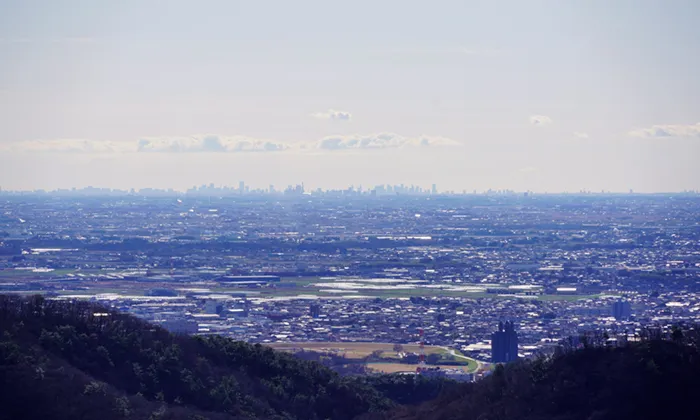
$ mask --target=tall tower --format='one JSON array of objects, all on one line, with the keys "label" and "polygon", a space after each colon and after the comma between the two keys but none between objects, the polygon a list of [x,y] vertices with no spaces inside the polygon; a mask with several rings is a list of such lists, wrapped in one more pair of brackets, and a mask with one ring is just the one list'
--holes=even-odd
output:
[{"label": "tall tower", "polygon": [[313,303],[310,305],[309,314],[312,318],[319,318],[320,314],[320,304],[316,303]]},{"label": "tall tower", "polygon": [[492,363],[505,363],[513,361],[518,358],[518,338],[513,321],[507,321],[506,323],[500,322],[498,330],[492,334],[492,340],[491,344],[492,350]]},{"label": "tall tower", "polygon": [[631,316],[631,304],[627,301],[619,300],[614,302],[612,308],[612,314],[616,320],[628,320]]}]

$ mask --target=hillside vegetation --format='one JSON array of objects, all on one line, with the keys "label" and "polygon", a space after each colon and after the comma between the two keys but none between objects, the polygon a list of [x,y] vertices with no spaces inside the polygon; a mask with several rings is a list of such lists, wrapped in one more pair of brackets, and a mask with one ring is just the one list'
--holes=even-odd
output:
[{"label": "hillside vegetation", "polygon": [[[459,384],[452,381],[410,375],[342,376],[314,360],[305,360],[264,346],[247,344],[218,336],[194,337],[176,335],[131,316],[85,301],[63,301],[0,295],[0,420],[37,419],[153,419],[221,420],[226,419],[361,419],[365,420],[470,419],[579,420],[684,418],[699,419],[695,398],[700,394],[700,332],[697,328],[675,329],[666,337],[656,334],[643,334],[643,341],[620,347],[607,347],[603,336],[573,341],[569,349],[562,348],[553,355],[497,367],[491,375],[477,383]],[[584,349],[572,349],[582,342]]]},{"label": "hillside vegetation", "polygon": [[567,420],[642,419],[699,419],[700,415],[696,400],[700,393],[700,336],[697,329],[682,331],[678,329],[669,337],[650,334],[641,342],[619,347],[587,344],[585,349],[558,352],[553,356],[498,366],[490,376],[479,382],[452,387],[437,398],[416,407],[402,407],[383,414],[367,414],[361,418],[368,420],[405,420],[428,419],[443,420],[498,419],[541,420],[548,419]]},{"label": "hillside vegetation", "polygon": [[390,408],[393,404],[368,384],[343,378],[322,365],[259,345],[252,345],[217,336],[197,337],[178,336],[131,316],[84,301],[69,302],[33,297],[0,296],[0,408],[0,419],[68,419],[179,418],[186,419],[253,418],[276,419],[351,419],[362,413]]}]

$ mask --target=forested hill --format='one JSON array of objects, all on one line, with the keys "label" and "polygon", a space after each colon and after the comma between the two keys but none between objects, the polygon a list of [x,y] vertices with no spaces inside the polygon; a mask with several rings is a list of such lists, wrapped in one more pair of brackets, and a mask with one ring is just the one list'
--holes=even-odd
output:
[{"label": "forested hill", "polygon": [[[696,400],[700,393],[700,333],[697,329],[676,331],[669,338],[648,337],[642,342],[618,348],[591,345],[582,350],[557,352],[554,356],[500,366],[490,376],[476,383],[457,385],[451,382],[404,375],[370,377],[342,378],[324,366],[261,346],[238,342],[218,336],[200,337],[178,336],[136,318],[86,301],[73,302],[0,295],[0,420],[53,419],[185,419],[189,420],[258,419],[354,419],[376,420],[459,419],[587,420],[622,419],[699,419]],[[417,406],[397,406],[395,402],[407,404],[424,403]]]},{"label": "forested hill", "polygon": [[461,385],[435,399],[416,407],[401,407],[382,414],[369,414],[362,416],[362,420],[464,420],[477,419],[484,420],[503,419],[536,420],[554,419],[559,420],[680,419],[700,419],[698,400],[700,396],[700,334],[696,330],[677,331],[669,338],[653,338],[618,348],[592,346],[581,350],[561,352],[552,357],[520,362],[497,367],[493,374],[477,383]]},{"label": "forested hill", "polygon": [[177,336],[134,317],[84,301],[71,302],[45,299],[39,296],[27,298],[0,294],[0,419],[177,419],[229,419],[233,418],[290,419],[351,419],[360,414],[389,408],[393,405],[372,387],[361,382],[344,379],[318,363],[305,361],[260,345],[252,345],[216,336],[202,337]]}]

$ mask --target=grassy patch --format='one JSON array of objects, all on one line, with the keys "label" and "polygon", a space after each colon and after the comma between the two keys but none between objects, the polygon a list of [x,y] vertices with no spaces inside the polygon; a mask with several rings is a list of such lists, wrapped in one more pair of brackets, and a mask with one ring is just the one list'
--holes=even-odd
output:
[{"label": "grassy patch", "polygon": [[314,277],[287,277],[282,279],[280,283],[294,283],[297,287],[267,288],[261,289],[262,294],[270,296],[292,296],[302,294],[312,294],[321,297],[338,297],[344,295],[358,295],[382,298],[434,297],[458,297],[476,299],[484,298],[491,299],[533,299],[545,301],[571,301],[594,298],[599,295],[541,295],[532,297],[528,296],[514,296],[493,294],[482,292],[474,292],[447,290],[436,288],[412,288],[387,290],[375,289],[352,289],[344,292],[330,293],[324,290],[329,288],[312,286],[316,283],[323,282],[320,278]]},{"label": "grassy patch", "polygon": [[[377,365],[397,365],[395,366],[386,368],[397,369],[394,371],[415,370],[416,366],[415,364],[400,363],[400,357],[394,350],[394,344],[390,343],[348,342],[298,342],[294,343],[271,343],[266,345],[278,350],[290,352],[301,349],[308,351],[314,351],[326,353],[334,353],[355,360],[361,360],[370,355],[375,351],[379,350],[383,352],[381,356],[384,359],[395,359],[397,362],[384,362],[372,363],[370,367]],[[470,372],[477,370],[478,364],[475,360],[466,357],[456,350],[453,364],[447,365],[438,365],[444,368],[462,369]],[[436,354],[446,357],[450,357],[451,352],[447,349],[439,346],[424,346],[425,355]],[[419,353],[421,347],[417,344],[402,344],[403,351],[407,353]]]},{"label": "grassy patch", "polygon": [[[297,343],[271,343],[267,345],[276,349],[281,350],[290,351],[302,348],[309,351],[329,352],[343,354],[348,358],[353,359],[360,359],[369,355],[373,352],[379,350],[384,352],[383,357],[399,357],[393,349],[394,344],[390,343],[347,342],[299,342]],[[448,355],[449,351],[441,347],[433,346],[425,346],[425,354],[433,354]],[[419,353],[419,344],[403,344],[403,351],[409,353]]]},{"label": "grassy patch", "polygon": [[[385,363],[372,363],[366,364],[369,368],[378,372],[387,373],[410,372],[415,372],[417,367],[415,364],[393,363]],[[473,365],[462,366],[446,365],[427,365],[430,367],[440,367],[440,369],[451,370],[458,369],[468,373],[476,371],[476,363]]]}]

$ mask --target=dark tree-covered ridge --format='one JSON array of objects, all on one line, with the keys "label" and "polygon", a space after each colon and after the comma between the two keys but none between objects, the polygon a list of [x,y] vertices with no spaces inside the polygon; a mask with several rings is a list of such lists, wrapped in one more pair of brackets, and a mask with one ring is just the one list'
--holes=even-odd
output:
[{"label": "dark tree-covered ridge", "polygon": [[[0,367],[3,379],[2,388],[13,391],[0,393],[0,403],[4,409],[1,418],[94,418],[101,405],[105,412],[100,418],[137,418],[127,407],[136,399],[145,406],[157,404],[160,418],[190,411],[214,413],[231,418],[300,419],[350,419],[360,414],[390,407],[391,403],[371,386],[344,378],[318,363],[303,360],[261,345],[252,345],[218,336],[196,337],[174,335],[135,317],[85,301],[48,300],[39,296],[27,298],[1,295],[0,300]],[[69,383],[76,388],[85,384],[80,391],[81,398],[70,398],[76,410],[31,406],[24,393],[47,403],[62,394],[58,388]],[[82,404],[96,408],[78,416]],[[36,415],[26,417],[28,408]],[[57,410],[65,415],[50,416]]]},{"label": "dark tree-covered ridge", "polygon": [[569,342],[552,356],[498,366],[490,376],[476,383],[458,384],[448,380],[398,375],[343,377],[317,362],[304,360],[263,346],[247,344],[218,336],[199,337],[177,336],[132,316],[85,301],[48,300],[41,297],[0,296],[0,420],[33,419],[185,419],[189,420],[252,419],[459,419],[592,420],[615,419],[700,418],[693,406],[700,391],[700,334],[697,328],[643,331],[640,342],[618,347],[607,347],[605,334],[591,334]]},{"label": "dark tree-covered ridge", "polygon": [[583,342],[582,350],[563,347],[552,356],[520,361],[505,365],[499,365],[490,376],[476,383],[465,384],[451,388],[441,396],[417,407],[403,407],[379,414],[366,414],[362,418],[366,420],[404,420],[433,419],[437,420],[504,419],[537,420],[551,419],[564,420],[669,419],[699,419],[700,413],[695,402],[700,393],[700,331],[696,328],[673,328],[664,335],[658,330],[644,330],[640,341],[617,347],[606,345],[603,334],[589,334],[576,342]]}]

